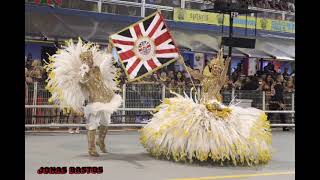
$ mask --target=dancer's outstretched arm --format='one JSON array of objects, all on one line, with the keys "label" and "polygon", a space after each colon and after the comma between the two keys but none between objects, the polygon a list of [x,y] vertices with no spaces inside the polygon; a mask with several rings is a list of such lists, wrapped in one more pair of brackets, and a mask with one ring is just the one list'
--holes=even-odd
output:
[{"label": "dancer's outstretched arm", "polygon": [[203,75],[195,70],[194,70],[186,65],[185,64],[183,60],[183,58],[181,58],[178,60],[180,64],[184,64],[186,69],[190,74],[192,77],[196,79],[201,81],[202,80],[204,79],[204,75]]}]

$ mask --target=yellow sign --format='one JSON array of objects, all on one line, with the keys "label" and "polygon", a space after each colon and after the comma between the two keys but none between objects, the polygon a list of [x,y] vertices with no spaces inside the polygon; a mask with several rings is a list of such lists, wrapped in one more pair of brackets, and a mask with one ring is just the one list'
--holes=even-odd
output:
[{"label": "yellow sign", "polygon": [[[295,33],[295,23],[291,21],[286,21],[270,19],[262,18],[257,18],[257,21],[255,17],[247,16],[247,22],[245,16],[239,16],[235,18],[234,19],[233,25],[234,27],[245,28],[246,26],[246,21],[247,23],[247,28],[250,29],[255,29],[255,24],[257,23],[257,27],[256,27],[258,30],[262,30],[282,32]],[[218,25],[222,25],[229,26],[229,15],[224,15],[217,13],[212,13],[186,9],[175,8],[174,11],[174,21],[185,22],[198,23],[205,24]]]},{"label": "yellow sign", "polygon": [[[198,23],[210,24],[217,25],[219,22],[219,14],[213,13],[204,12],[192,10],[186,9],[175,8],[174,11],[174,20],[177,21],[187,22]],[[221,20],[220,24],[221,22],[222,24],[222,19]],[[220,17],[222,18],[222,16]]]}]

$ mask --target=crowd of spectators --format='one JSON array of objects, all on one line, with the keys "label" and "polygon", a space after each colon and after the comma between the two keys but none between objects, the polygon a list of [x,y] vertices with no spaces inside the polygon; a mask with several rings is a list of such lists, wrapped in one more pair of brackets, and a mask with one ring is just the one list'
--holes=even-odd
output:
[{"label": "crowd of spectators", "polygon": [[284,92],[293,92],[295,89],[295,74],[293,73],[289,74],[288,72],[288,68],[284,68],[284,69],[283,73],[279,68],[277,72],[271,62],[266,65],[262,71],[258,71],[254,76],[245,76],[241,74],[241,65],[239,64],[238,66],[232,74],[230,79],[226,82],[225,88],[230,89],[234,88],[238,90],[260,90],[272,95],[276,92],[274,92],[274,87],[277,83],[277,79],[281,79],[280,80],[284,88]]},{"label": "crowd of spectators", "polygon": [[230,2],[245,3],[250,6],[255,7],[266,9],[270,9],[282,11],[286,11],[295,12],[295,0],[238,0],[240,1],[234,0],[203,0],[206,2],[214,3],[217,1],[225,1]]},{"label": "crowd of spectators", "polygon": [[[288,74],[288,68],[285,68],[282,73],[280,69],[276,71],[272,63],[268,63],[262,71],[258,71],[255,75],[251,76],[247,76],[242,73],[242,67],[240,62],[237,67],[233,72],[226,82],[223,89],[227,90],[231,90],[233,87],[237,90],[257,90],[264,91],[268,94],[274,94],[274,87],[276,83],[276,79],[281,76],[283,86],[285,92],[293,92],[295,88],[295,77],[294,73]],[[166,67],[155,72],[151,75],[145,77],[138,81],[138,83],[160,83],[164,85],[170,89],[181,89],[192,86],[191,81],[189,74],[185,71],[176,71],[175,68],[167,69]],[[30,83],[38,82],[44,84],[46,79],[47,79],[47,75],[40,60],[32,60],[31,57],[27,57],[25,63],[26,61],[25,70],[25,75],[26,85]],[[127,83],[127,78],[123,72],[120,77],[120,83],[122,84]],[[192,79],[195,85],[201,85],[199,81],[195,79]]]},{"label": "crowd of spectators", "polygon": [[[288,74],[288,68],[284,68],[282,73],[280,69],[276,71],[272,63],[268,63],[262,71],[258,71],[255,75],[251,76],[247,76],[242,73],[242,68],[240,62],[238,66],[227,80],[223,88],[225,90],[230,90],[234,88],[237,90],[250,90],[265,91],[269,95],[274,95],[274,87],[277,82],[277,78],[280,78],[282,84],[284,88],[284,92],[294,92],[295,88],[295,77],[294,73]],[[172,89],[184,88],[192,86],[191,81],[187,72],[185,71],[177,71],[173,69],[169,70],[164,68],[155,73],[140,80],[139,83],[159,83],[164,84],[167,88]],[[197,79],[192,79],[196,86],[201,84]],[[126,83],[125,79],[125,75],[123,74],[122,78],[122,83]]]},{"label": "crowd of spectators", "polygon": [[295,12],[295,0],[246,0],[249,4],[251,6],[257,7],[265,9],[270,9],[282,11],[286,11]]},{"label": "crowd of spectators", "polygon": [[[286,11],[295,12],[295,0],[240,0],[241,3],[241,1],[248,4],[249,6],[262,8],[265,9],[270,9],[282,11]],[[180,6],[180,0],[169,0],[171,1],[165,0],[147,0],[146,3],[161,5],[163,5],[175,7]],[[218,0],[204,0],[204,3],[207,4],[208,2],[213,4]],[[192,7],[190,2],[186,2],[186,3],[185,7],[194,9],[196,7]]]},{"label": "crowd of spectators", "polygon": [[34,60],[33,61],[32,56],[28,55],[29,56],[25,58],[25,75],[26,83],[32,83],[36,82],[40,83],[44,83],[47,78],[47,75],[43,66],[43,63],[39,60]]}]

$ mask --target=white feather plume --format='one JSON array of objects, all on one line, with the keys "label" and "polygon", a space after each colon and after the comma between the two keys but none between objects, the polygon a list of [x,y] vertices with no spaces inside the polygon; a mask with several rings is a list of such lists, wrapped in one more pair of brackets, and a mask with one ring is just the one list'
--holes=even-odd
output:
[{"label": "white feather plume", "polygon": [[81,66],[83,65],[80,58],[80,55],[82,52],[91,51],[93,55],[93,59],[94,65],[99,67],[101,71],[103,80],[105,85],[110,88],[116,90],[117,86],[114,80],[116,71],[113,65],[113,60],[112,55],[102,51],[95,45],[90,43],[86,44],[79,39],[78,43],[74,44],[72,40],[68,41],[66,46],[59,50],[57,53],[50,57],[51,61],[47,66],[47,71],[49,71],[48,85],[47,86],[49,90],[52,94],[52,100],[62,108],[68,107],[78,112],[83,112],[83,104],[87,96],[81,89],[79,84],[81,77]]}]

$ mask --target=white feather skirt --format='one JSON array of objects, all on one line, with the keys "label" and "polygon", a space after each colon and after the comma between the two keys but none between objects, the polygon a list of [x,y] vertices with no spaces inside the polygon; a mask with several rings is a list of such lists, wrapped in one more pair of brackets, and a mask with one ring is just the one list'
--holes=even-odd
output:
[{"label": "white feather skirt", "polygon": [[117,110],[117,108],[121,106],[122,100],[121,96],[117,94],[115,94],[109,103],[105,103],[97,102],[91,103],[84,107],[84,116],[88,119],[90,115],[97,115],[98,112],[103,112],[111,114],[115,111]]},{"label": "white feather skirt", "polygon": [[243,108],[232,105],[228,107],[231,111],[228,117],[224,119],[218,118],[208,111],[205,105],[193,102],[193,100],[186,97],[179,96],[174,98],[166,99],[161,105],[157,107],[158,111],[151,120],[141,131],[141,142],[147,150],[155,157],[164,157],[178,161],[188,161],[192,162],[193,160],[218,162],[222,163],[228,161],[234,164],[251,165],[266,163],[271,159],[271,132],[270,125],[264,112],[254,108]]}]

